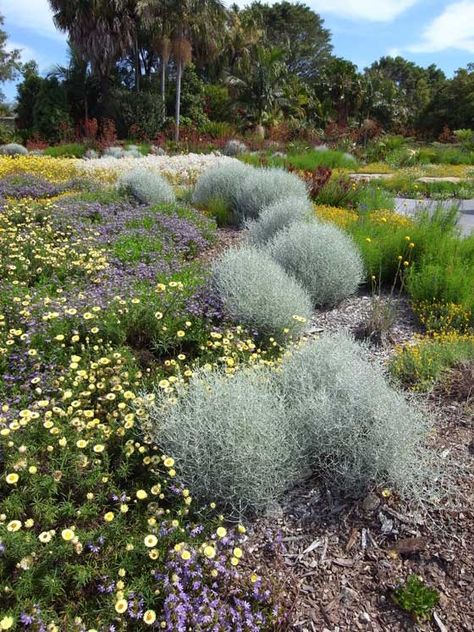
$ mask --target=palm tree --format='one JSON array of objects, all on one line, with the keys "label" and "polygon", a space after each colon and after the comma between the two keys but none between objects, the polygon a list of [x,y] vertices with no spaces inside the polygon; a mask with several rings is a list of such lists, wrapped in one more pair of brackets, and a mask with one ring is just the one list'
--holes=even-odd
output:
[{"label": "palm tree", "polygon": [[93,72],[100,78],[102,90],[102,97],[104,101],[108,92],[109,76],[114,64],[121,54],[125,53],[133,48],[136,42],[136,0],[81,0],[73,2],[69,0],[48,0],[54,13],[53,17],[56,25],[59,29],[68,33],[71,43],[85,61],[90,62]]},{"label": "palm tree", "polygon": [[[143,15],[154,16],[159,23],[158,28],[158,42],[161,52],[162,73],[164,73],[163,64],[170,52],[173,59],[176,71],[175,137],[175,141],[179,141],[181,87],[183,72],[186,66],[192,59],[193,48],[198,65],[212,58],[217,53],[219,48],[216,43],[219,33],[223,33],[223,26],[226,15],[226,11],[222,0],[139,0],[138,9]],[[165,82],[162,78],[162,87]]]},{"label": "palm tree", "polygon": [[285,91],[288,74],[287,66],[284,60],[284,52],[279,49],[268,49],[262,46],[255,47],[251,64],[242,63],[238,65],[237,72],[233,75],[229,75],[226,79],[227,85],[237,93],[238,101],[244,104],[253,115],[254,122],[258,125],[276,118],[280,115],[284,106],[288,104]]},{"label": "palm tree", "polygon": [[160,57],[160,91],[164,114],[166,118],[166,73],[171,54],[171,49],[172,45],[171,41],[172,27],[170,16],[171,16],[171,5],[170,0],[139,0],[137,4],[137,14],[142,20],[143,26],[149,35],[153,51]]}]

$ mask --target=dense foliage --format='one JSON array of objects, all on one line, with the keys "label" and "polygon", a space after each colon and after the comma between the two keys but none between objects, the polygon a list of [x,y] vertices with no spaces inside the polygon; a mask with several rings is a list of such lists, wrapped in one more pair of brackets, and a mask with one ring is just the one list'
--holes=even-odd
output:
[{"label": "dense foliage", "polygon": [[[452,140],[452,130],[473,128],[472,99],[474,76],[472,64],[458,70],[450,80],[433,64],[425,68],[400,57],[383,57],[361,71],[351,62],[333,55],[330,33],[320,16],[304,4],[283,0],[270,6],[256,0],[245,8],[227,7],[219,0],[181,0],[171,3],[166,0],[118,0],[112,7],[107,1],[72,3],[62,0],[50,0],[57,26],[69,35],[70,63],[41,78],[34,63],[23,64],[23,80],[18,89],[18,114],[25,139],[33,136],[53,143],[75,134],[91,138],[90,120],[98,123],[93,135],[99,138],[111,119],[120,136],[149,141],[174,130],[175,141],[180,139],[179,127],[198,129],[200,134],[227,137],[263,126],[278,140],[317,137],[316,130],[325,130],[329,138],[343,134],[365,144],[382,130]],[[19,68],[17,52],[0,53],[0,81],[7,79]],[[3,36],[0,52],[5,49]]]}]

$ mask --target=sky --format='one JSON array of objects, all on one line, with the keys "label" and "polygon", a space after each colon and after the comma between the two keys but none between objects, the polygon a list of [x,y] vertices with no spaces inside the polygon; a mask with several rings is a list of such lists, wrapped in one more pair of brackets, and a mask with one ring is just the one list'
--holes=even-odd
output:
[{"label": "sky", "polygon": [[[423,66],[435,63],[451,76],[456,69],[474,61],[474,0],[301,0],[324,18],[326,27],[331,30],[335,54],[350,60],[362,69],[384,55],[401,55]],[[67,58],[66,37],[55,29],[47,0],[0,0],[0,12],[5,16],[5,27],[9,36],[9,47],[21,49],[23,61],[34,59],[38,62],[41,72],[45,73],[56,65],[65,63]],[[2,90],[11,102],[15,97],[16,91],[14,82],[2,85]],[[236,0],[241,7],[247,4],[247,0]]]}]

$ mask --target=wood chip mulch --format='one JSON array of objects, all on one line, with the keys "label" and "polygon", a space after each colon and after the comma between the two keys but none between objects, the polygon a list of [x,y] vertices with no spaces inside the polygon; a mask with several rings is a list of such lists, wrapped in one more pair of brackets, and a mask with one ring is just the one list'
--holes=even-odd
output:
[{"label": "wood chip mulch", "polygon": [[[444,494],[437,507],[423,510],[408,506],[394,494],[384,495],[383,490],[375,490],[357,502],[336,498],[327,490],[319,488],[316,481],[310,481],[289,493],[279,507],[253,525],[247,546],[256,570],[263,574],[270,569],[285,579],[286,598],[291,609],[291,621],[284,629],[293,632],[350,632],[360,630],[379,632],[474,632],[474,400],[471,382],[472,366],[456,368],[453,374],[454,391],[462,397],[452,396],[453,388],[437,390],[420,398],[435,421],[432,441],[442,465],[452,472],[449,491]],[[427,585],[439,592],[440,598],[430,621],[415,622],[394,604],[391,597],[393,590],[411,574],[420,575]],[[324,332],[353,331],[368,317],[371,306],[370,294],[363,292],[347,300],[334,310],[316,313],[310,325],[310,336],[317,336]],[[367,359],[387,363],[397,345],[411,341],[420,330],[406,298],[383,297],[392,302],[396,313],[395,322],[383,345],[370,347]],[[217,244],[202,255],[205,261],[211,261],[228,247],[238,245],[243,232],[230,229],[219,229]],[[283,553],[276,554],[271,540],[282,540]]]},{"label": "wood chip mulch", "polygon": [[[349,632],[360,630],[391,632],[407,631],[474,632],[474,441],[473,437],[474,403],[469,382],[472,371],[471,366],[455,369],[452,381],[459,398],[442,389],[419,398],[435,421],[432,442],[442,466],[452,473],[449,488],[435,508],[409,507],[393,494],[385,498],[382,490],[376,490],[357,502],[334,498],[328,490],[318,488],[317,481],[310,481],[291,492],[273,514],[255,523],[250,546],[263,574],[266,566],[275,567],[275,559],[267,556],[269,534],[279,533],[285,549],[277,565],[284,565],[288,596],[293,609],[290,623],[285,629],[297,632]],[[439,591],[440,599],[430,622],[416,623],[393,603],[392,592],[411,574],[420,575],[427,585]],[[349,299],[334,311],[316,313],[311,325],[311,335],[344,330],[351,331],[366,317],[370,309],[369,297],[363,291],[360,296]],[[368,349],[368,359],[386,363],[393,353],[394,346],[411,340],[420,330],[405,298],[394,300],[397,316],[385,345]]]}]

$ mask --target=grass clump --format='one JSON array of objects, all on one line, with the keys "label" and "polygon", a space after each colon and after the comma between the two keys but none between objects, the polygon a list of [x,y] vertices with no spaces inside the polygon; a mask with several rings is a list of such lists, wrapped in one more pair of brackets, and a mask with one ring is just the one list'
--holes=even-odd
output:
[{"label": "grass clump", "polygon": [[448,232],[436,240],[431,240],[425,246],[424,250],[408,273],[406,283],[408,292],[414,303],[432,302],[446,304],[454,303],[461,306],[463,310],[468,316],[470,327],[474,326],[474,234],[461,240],[456,234]]},{"label": "grass clump", "polygon": [[78,143],[72,143],[70,144],[64,144],[53,147],[49,147],[44,150],[44,155],[50,156],[56,158],[83,158],[87,151],[87,147],[85,145]]},{"label": "grass clump", "polygon": [[358,250],[351,238],[336,227],[314,221],[308,222],[296,222],[279,232],[268,247],[268,251],[276,262],[291,276],[297,279],[310,295],[314,306],[327,307],[336,305],[356,291],[364,276],[364,266]]},{"label": "grass clump", "polygon": [[242,221],[254,219],[258,218],[263,209],[271,204],[288,197],[307,199],[308,195],[307,189],[305,183],[295,175],[282,169],[270,168],[253,170],[240,186],[235,199],[235,211],[237,215]]},{"label": "grass clump", "polygon": [[295,222],[303,220],[311,215],[312,211],[312,205],[310,201],[306,199],[297,197],[288,197],[271,204],[263,209],[258,219],[248,222],[247,229],[248,227],[247,239],[248,243],[256,246],[264,244],[271,240],[280,231]]},{"label": "grass clump", "polygon": [[355,157],[350,154],[335,150],[326,149],[321,151],[311,151],[299,153],[292,153],[288,154],[287,161],[290,165],[298,169],[308,171],[312,171],[320,167],[325,167],[333,169],[340,168],[354,169],[358,167],[358,163]]},{"label": "grass clump", "polygon": [[141,168],[138,168],[123,174],[119,179],[118,186],[120,191],[129,195],[144,204],[154,204],[173,203],[176,199],[173,189],[169,183],[161,176]]},{"label": "grass clump", "polygon": [[300,332],[311,315],[312,309],[310,296],[295,279],[291,277],[266,253],[251,247],[228,250],[214,265],[213,271],[214,283],[222,299],[226,310],[232,319],[239,323],[257,330],[262,334],[280,336],[287,332],[293,334]]}]

